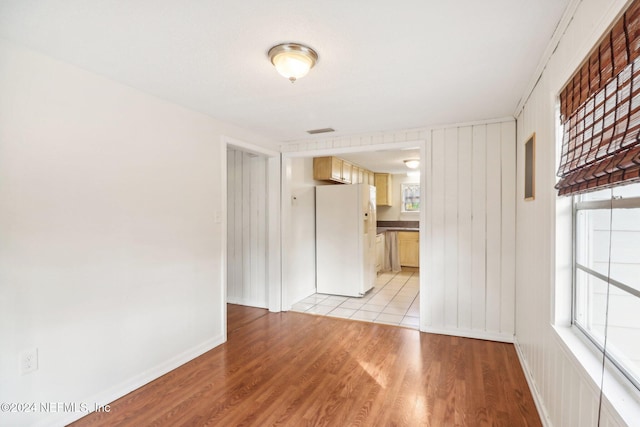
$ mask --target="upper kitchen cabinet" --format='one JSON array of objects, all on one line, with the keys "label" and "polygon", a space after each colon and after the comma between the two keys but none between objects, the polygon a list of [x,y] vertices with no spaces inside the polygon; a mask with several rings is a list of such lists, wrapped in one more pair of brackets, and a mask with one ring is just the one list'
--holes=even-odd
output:
[{"label": "upper kitchen cabinet", "polygon": [[376,201],[377,205],[386,206],[392,206],[392,175],[388,173],[375,173]]},{"label": "upper kitchen cabinet", "polygon": [[353,180],[352,175],[353,165],[349,162],[342,160],[342,182],[347,183],[354,183]]},{"label": "upper kitchen cabinet", "polygon": [[364,183],[369,183],[367,184],[371,185],[375,186],[375,175],[372,171],[366,170],[366,178],[364,181]]},{"label": "upper kitchen cabinet", "polygon": [[374,185],[374,173],[366,169],[360,167],[350,162],[334,156],[326,156],[324,157],[315,157],[313,160],[313,176],[314,180],[329,181],[346,184],[355,184],[362,183]]},{"label": "upper kitchen cabinet", "polygon": [[321,180],[332,181],[342,183],[350,183],[345,181],[343,177],[344,170],[343,165],[343,160],[339,158],[331,156],[319,157],[314,158],[313,162],[314,180]]},{"label": "upper kitchen cabinet", "polygon": [[352,173],[351,178],[352,176],[351,183],[354,184],[359,184],[363,182],[362,179],[362,172],[363,170],[359,167],[355,165],[352,165]]}]

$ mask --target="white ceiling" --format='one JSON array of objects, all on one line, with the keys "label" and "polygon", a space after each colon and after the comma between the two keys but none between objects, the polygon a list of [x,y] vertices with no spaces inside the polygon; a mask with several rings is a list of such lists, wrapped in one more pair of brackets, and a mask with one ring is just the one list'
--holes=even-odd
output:
[{"label": "white ceiling", "polygon": [[[282,0],[210,0],[206,1],[144,0],[0,0],[0,36],[170,101],[244,127],[279,141],[313,138],[304,131],[333,126],[336,136],[367,132],[404,129],[503,117],[512,115],[569,0],[418,0],[414,1]],[[319,53],[319,62],[308,76],[292,84],[278,74],[265,56],[272,45],[287,41],[307,43]]]},{"label": "white ceiling", "polygon": [[383,172],[395,174],[404,174],[411,170],[405,166],[404,160],[415,159],[420,159],[420,151],[419,147],[412,147],[399,150],[382,150],[343,154],[339,154],[336,156],[352,162],[359,166],[366,168],[374,172]]}]

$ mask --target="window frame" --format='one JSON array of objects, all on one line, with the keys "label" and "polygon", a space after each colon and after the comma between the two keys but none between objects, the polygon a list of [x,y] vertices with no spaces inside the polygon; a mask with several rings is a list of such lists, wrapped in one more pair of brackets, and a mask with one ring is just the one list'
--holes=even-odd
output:
[{"label": "window frame", "polygon": [[[404,182],[406,183],[401,183],[400,187],[401,193],[401,213],[419,213],[422,208],[422,189],[420,183],[408,182]],[[414,210],[406,210],[405,195],[405,187],[417,187],[419,192],[418,209]]]},{"label": "window frame", "polygon": [[[571,325],[581,332],[588,341],[592,343],[601,355],[604,355],[633,386],[640,391],[640,379],[636,379],[611,352],[607,352],[604,347],[595,336],[585,329],[577,320],[577,274],[579,270],[604,282],[609,286],[613,286],[626,292],[640,299],[640,291],[621,282],[589,268],[577,262],[577,249],[578,225],[577,216],[579,211],[584,210],[601,210],[603,209],[610,210],[612,215],[614,210],[627,209],[640,209],[640,197],[618,198],[614,197],[609,199],[581,201],[582,194],[576,194],[572,196],[572,228],[571,232],[572,246],[572,273],[571,296]],[[632,185],[635,183],[629,183],[626,185]]]}]

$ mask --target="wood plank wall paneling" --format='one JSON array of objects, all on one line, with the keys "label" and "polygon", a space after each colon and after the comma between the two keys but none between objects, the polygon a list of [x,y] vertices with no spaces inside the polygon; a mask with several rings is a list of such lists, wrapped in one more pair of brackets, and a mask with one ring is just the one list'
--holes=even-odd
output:
[{"label": "wood plank wall paneling", "polygon": [[236,150],[231,149],[227,150],[227,175],[228,179],[227,198],[228,202],[227,227],[227,302],[265,308],[268,304],[266,283],[267,271],[267,186],[267,158]]},{"label": "wood plank wall paneling", "polygon": [[485,292],[486,270],[486,246],[485,242],[486,230],[486,198],[485,194],[486,182],[486,126],[473,126],[472,131],[472,212],[471,220],[472,234],[471,241],[472,253],[471,264],[472,268],[471,287],[471,298],[472,302],[471,313],[472,330],[484,330],[486,324],[485,320],[486,306]]},{"label": "wood plank wall paneling", "polygon": [[[559,29],[562,35],[532,93],[528,96],[517,118],[517,156],[516,207],[517,211],[516,234],[516,326],[517,348],[544,417],[545,424],[559,426],[598,426],[599,387],[564,345],[553,327],[554,312],[571,310],[570,304],[555,308],[556,292],[565,292],[561,289],[571,284],[556,280],[554,258],[562,257],[563,253],[556,253],[556,229],[556,192],[554,188],[557,156],[556,97],[566,82],[627,2],[618,0],[607,2],[588,0],[574,5],[575,13],[567,18],[568,27]],[[534,131],[536,135],[536,196],[534,201],[524,201],[524,142]],[[626,425],[606,398],[603,403],[600,426]],[[567,252],[564,256],[569,258],[560,265],[570,264],[571,253]],[[611,378],[605,378],[605,385],[611,382]],[[509,255],[503,254],[503,260]]]},{"label": "wood plank wall paneling", "polygon": [[428,187],[425,193],[427,204],[430,210],[431,228],[427,241],[429,264],[427,271],[429,278],[429,309],[430,317],[428,325],[443,325],[445,321],[444,312],[445,284],[445,271],[443,267],[445,262],[445,199],[444,195],[445,179],[445,165],[443,161],[445,154],[445,136],[443,130],[438,130],[433,132],[430,150],[432,154],[432,161],[430,165],[431,173],[427,181]]},{"label": "wood plank wall paneling", "polygon": [[502,197],[501,212],[501,293],[500,316],[501,322],[500,329],[515,332],[515,268],[516,244],[515,240],[516,220],[516,141],[516,122],[507,122],[501,124],[501,153],[502,157],[501,162],[502,177],[501,182],[502,188],[501,193]]},{"label": "wood plank wall paneling", "polygon": [[461,219],[458,214],[458,176],[459,172],[458,165],[458,128],[445,129],[444,146],[444,185],[444,221],[443,237],[444,245],[444,280],[443,285],[445,296],[443,310],[445,315],[443,327],[451,328],[458,328],[458,293],[459,289],[458,272],[458,227]]},{"label": "wood plank wall paneling", "polygon": [[511,341],[514,333],[514,309],[515,267],[514,263],[515,229],[515,121],[456,127],[433,131],[431,141],[426,147],[432,159],[427,168],[427,181],[426,198],[428,209],[427,231],[428,263],[427,298],[429,317],[426,322],[428,331],[447,332]]},{"label": "wood plank wall paneling", "polygon": [[501,191],[501,153],[500,126],[496,124],[487,126],[486,181],[485,193],[487,202],[486,207],[486,269],[485,298],[487,307],[486,314],[486,331],[499,331],[500,327],[500,277],[501,261],[500,257],[501,251]]},{"label": "wood plank wall paneling", "polygon": [[472,286],[471,262],[472,258],[472,128],[467,126],[458,130],[458,171],[459,176],[458,185],[458,213],[460,218],[470,218],[471,220],[460,222],[458,229],[458,287],[459,297],[457,302],[458,306],[458,324],[460,328],[468,330],[472,328],[471,318],[472,296],[471,292]]}]

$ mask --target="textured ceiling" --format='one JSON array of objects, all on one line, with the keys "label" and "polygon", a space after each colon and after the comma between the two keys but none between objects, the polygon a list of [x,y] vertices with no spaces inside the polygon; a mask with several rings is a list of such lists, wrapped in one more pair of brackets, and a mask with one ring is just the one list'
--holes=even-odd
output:
[{"label": "textured ceiling", "polygon": [[[239,0],[229,1],[121,0],[0,0],[0,37],[28,47],[221,120],[234,123],[279,141],[313,138],[304,131],[333,126],[336,136],[496,118],[512,115],[569,0],[461,0],[377,1]],[[278,74],[265,56],[272,45],[287,41],[307,43],[319,53],[319,62],[308,76],[293,84]]]}]

